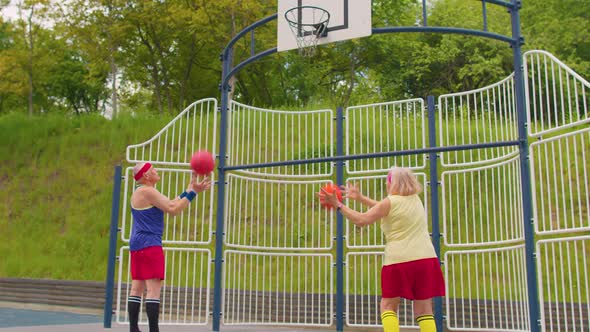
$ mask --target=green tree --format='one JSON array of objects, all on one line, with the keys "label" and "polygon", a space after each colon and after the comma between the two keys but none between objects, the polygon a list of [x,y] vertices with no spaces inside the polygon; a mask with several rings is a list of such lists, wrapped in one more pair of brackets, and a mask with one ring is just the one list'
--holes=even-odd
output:
[{"label": "green tree", "polygon": [[[121,26],[123,5],[121,1],[109,0],[73,0],[60,4],[56,9],[56,18],[57,24],[56,29],[60,30],[65,37],[77,46],[76,51],[78,55],[84,58],[84,64],[93,77],[99,78],[99,82],[85,82],[97,89],[100,84],[107,84],[103,78],[107,72],[110,83],[110,105],[112,117],[116,117],[119,109],[118,85],[120,73],[119,64],[121,62],[119,49],[124,40],[129,37]],[[98,95],[103,95],[105,91],[101,91]]]},{"label": "green tree", "polygon": [[[285,52],[250,65],[239,73],[237,96],[245,103],[290,105],[302,106],[310,103],[329,107],[344,106],[359,98],[359,90],[362,96],[373,93],[375,89],[365,87],[374,86],[370,69],[380,65],[384,57],[377,56],[382,48],[379,37],[372,37],[318,46],[316,55],[310,59],[300,56],[296,50]],[[373,0],[373,26],[412,25],[417,18],[415,2],[410,0],[398,1]],[[270,36],[269,41],[276,46],[276,36]],[[385,58],[392,58],[389,53]],[[365,88],[358,90],[359,86]]]},{"label": "green tree", "polygon": [[40,22],[46,13],[49,4],[48,0],[19,0],[17,3],[18,10],[20,18],[17,25],[23,37],[22,39],[27,53],[27,62],[25,66],[28,82],[28,110],[29,116],[32,116],[34,112],[34,108],[33,104],[34,98],[35,60],[37,50],[36,46],[37,40],[37,36],[40,29]]},{"label": "green tree", "polygon": [[[193,3],[194,19],[192,23],[201,32],[200,36],[204,39],[202,55],[199,60],[200,73],[210,77],[209,82],[219,83],[221,76],[221,63],[218,57],[231,39],[244,28],[276,12],[276,1],[270,0],[228,0],[214,1],[195,0]],[[269,105],[269,101],[273,99],[272,92],[275,86],[277,65],[281,60],[276,57],[267,57],[248,66],[232,79],[231,84],[235,91],[235,97],[244,102],[256,100],[265,105]],[[276,25],[274,22],[255,30],[256,42],[254,53],[257,53],[276,46]],[[243,38],[235,45],[232,56],[236,65],[247,58],[251,52],[250,38]],[[214,96],[219,94],[216,83],[214,91],[210,91]]]},{"label": "green tree", "polygon": [[[22,54],[15,49],[15,43],[14,38],[15,36],[14,27],[11,22],[0,21],[0,77],[3,77],[0,81],[0,113],[19,107],[20,96],[26,96],[26,87],[22,78],[25,74],[19,66],[15,66]],[[21,106],[25,104],[21,102]]]},{"label": "green tree", "polygon": [[93,71],[94,66],[89,66],[88,62],[75,50],[58,49],[58,51],[66,50],[54,57],[57,61],[54,65],[49,68],[49,78],[46,84],[46,89],[59,100],[64,102],[68,109],[72,110],[77,114],[94,112],[98,112],[101,102],[105,100],[107,93],[106,86],[107,70]]},{"label": "green tree", "polygon": [[[75,112],[95,112],[110,106],[115,117],[121,106],[152,109],[159,113],[176,113],[194,100],[206,97],[217,97],[221,74],[220,53],[230,40],[245,27],[276,12],[276,0],[171,0],[167,1],[75,0],[60,2],[45,0],[18,0],[21,17],[14,22],[0,22],[0,112],[13,108],[28,108],[29,113],[67,108]],[[269,56],[248,65],[232,78],[233,98],[248,104],[266,106],[319,105],[332,107],[438,94],[478,88],[502,79],[512,72],[512,53],[507,44],[480,37],[445,34],[385,34],[320,46],[316,57],[310,59],[299,56],[296,50]],[[525,49],[547,49],[583,76],[590,72],[590,31],[588,15],[590,5],[589,1],[525,0],[521,13]],[[428,25],[483,29],[482,1],[428,0]],[[373,27],[411,26],[422,24],[422,2],[413,0],[373,0]],[[487,30],[510,36],[510,20],[505,8],[487,3]],[[256,30],[255,54],[276,46],[276,23],[272,22]],[[235,65],[251,55],[250,38],[245,37],[236,44],[233,55]],[[0,9],[8,1],[0,0]],[[40,23],[49,17],[52,23]]]},{"label": "green tree", "polygon": [[582,76],[587,78],[590,74],[590,1],[537,0],[524,1],[521,13],[522,29],[525,40],[524,48],[528,50],[533,49],[540,49],[548,51],[563,61]]}]

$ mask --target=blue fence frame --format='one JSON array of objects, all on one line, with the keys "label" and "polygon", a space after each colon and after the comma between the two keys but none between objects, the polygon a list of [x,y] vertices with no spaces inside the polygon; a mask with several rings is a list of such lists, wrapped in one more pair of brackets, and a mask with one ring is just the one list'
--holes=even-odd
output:
[{"label": "blue fence frame", "polygon": [[[430,175],[432,212],[432,236],[436,251],[440,256],[440,236],[438,209],[438,185],[437,170],[438,152],[463,150],[512,145],[519,145],[522,185],[525,229],[527,277],[529,301],[531,332],[540,332],[539,307],[534,248],[532,217],[532,197],[528,146],[527,142],[525,101],[521,46],[523,42],[520,30],[520,16],[521,0],[504,1],[500,0],[482,0],[482,10],[484,18],[482,31],[459,28],[427,26],[426,7],[423,3],[423,26],[415,27],[394,27],[372,28],[372,34],[415,32],[445,33],[470,35],[507,42],[513,50],[513,62],[515,78],[518,124],[518,141],[499,142],[490,144],[476,144],[443,148],[437,147],[435,131],[435,116],[434,97],[428,96],[429,148],[387,153],[345,156],[342,149],[343,133],[343,120],[341,107],[337,112],[337,152],[335,157],[280,163],[271,163],[225,167],[227,123],[227,113],[229,109],[229,93],[231,88],[228,83],[232,76],[247,65],[278,51],[274,48],[255,54],[254,49],[255,42],[254,29],[278,18],[276,14],[261,20],[249,26],[236,35],[228,44],[221,55],[222,64],[221,97],[221,137],[219,149],[219,178],[224,179],[226,171],[230,170],[309,163],[328,161],[336,163],[337,183],[342,184],[344,180],[343,162],[348,160],[396,155],[428,153],[430,160],[431,170]],[[213,309],[213,331],[219,331],[221,316],[221,289],[216,285],[221,285],[221,279],[223,240],[223,205],[225,184],[221,180],[218,186],[217,233],[216,242],[214,308]],[[343,269],[344,260],[343,253],[342,216],[338,213],[337,226],[336,327],[337,331],[342,331],[344,318]],[[486,4],[498,5],[507,8],[510,14],[512,29],[512,36],[504,36],[487,31],[487,13]],[[235,43],[250,31],[251,48],[250,57],[233,67],[232,51]],[[435,302],[435,316],[438,330],[443,329],[442,301],[439,297]]]},{"label": "blue fence frame", "polygon": [[[521,0],[482,0],[483,30],[473,30],[460,28],[427,26],[426,5],[423,6],[423,26],[372,28],[372,34],[415,32],[446,33],[477,36],[506,42],[513,50],[513,61],[518,123],[518,140],[492,143],[464,145],[447,147],[438,147],[436,142],[434,97],[429,96],[427,102],[428,108],[429,148],[362,155],[343,155],[343,109],[338,107],[336,120],[337,130],[336,156],[332,157],[293,161],[231,166],[226,166],[228,116],[229,106],[230,78],[249,64],[277,52],[277,48],[271,48],[256,54],[254,50],[255,42],[255,29],[277,19],[277,14],[265,18],[243,29],[229,42],[221,54],[222,68],[220,113],[221,111],[218,171],[220,180],[217,184],[217,216],[215,234],[215,266],[212,317],[212,331],[219,331],[222,314],[222,281],[224,224],[225,176],[227,171],[243,169],[324,162],[336,162],[336,175],[338,184],[344,184],[344,161],[359,159],[401,155],[428,154],[430,161],[430,175],[432,214],[432,238],[436,250],[440,257],[440,243],[438,187],[437,166],[439,152],[467,150],[503,146],[518,146],[520,154],[520,174],[522,181],[522,196],[525,238],[527,277],[531,332],[541,331],[536,269],[532,212],[532,198],[525,102],[525,97],[521,47],[523,43],[520,27],[520,16]],[[114,283],[114,271],[121,177],[120,165],[115,171],[108,272],[104,327],[109,327],[112,313],[112,291]],[[343,285],[344,263],[344,232],[342,215],[338,214],[337,221],[336,256],[336,331],[344,331],[344,289]],[[487,15],[486,4],[498,5],[506,8],[510,14],[512,33],[511,37],[487,32]],[[247,35],[250,32],[251,56],[234,66],[233,49],[236,42]],[[438,330],[443,330],[442,299],[438,298],[435,302],[435,317]]]},{"label": "blue fence frame", "polygon": [[114,170],[113,185],[113,196],[111,214],[111,219],[109,243],[109,248],[107,272],[105,289],[104,319],[103,324],[104,328],[111,328],[114,281],[115,267],[116,259],[117,239],[119,231],[118,224],[119,219],[120,199],[122,176],[122,169],[121,165],[117,165]]}]

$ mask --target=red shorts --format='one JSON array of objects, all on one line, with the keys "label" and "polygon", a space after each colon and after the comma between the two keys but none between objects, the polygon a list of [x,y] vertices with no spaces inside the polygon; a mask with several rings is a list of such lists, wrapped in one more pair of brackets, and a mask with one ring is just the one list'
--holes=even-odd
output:
[{"label": "red shorts", "polygon": [[151,246],[135,251],[131,251],[131,275],[133,280],[140,280],[159,279],[163,280],[165,276],[165,261],[162,246]]},{"label": "red shorts", "polygon": [[412,300],[423,300],[445,295],[445,286],[438,258],[427,258],[418,260],[383,266],[381,274],[381,286],[383,298],[390,298],[401,297]]}]

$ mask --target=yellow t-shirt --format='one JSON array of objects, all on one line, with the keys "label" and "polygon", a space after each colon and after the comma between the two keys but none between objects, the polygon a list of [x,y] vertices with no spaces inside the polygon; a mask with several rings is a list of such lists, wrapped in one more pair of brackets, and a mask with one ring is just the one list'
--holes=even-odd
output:
[{"label": "yellow t-shirt", "polygon": [[388,196],[391,206],[389,214],[381,220],[381,228],[386,239],[384,265],[388,265],[421,259],[437,257],[428,231],[427,218],[423,204],[418,195],[403,196],[392,195]]}]

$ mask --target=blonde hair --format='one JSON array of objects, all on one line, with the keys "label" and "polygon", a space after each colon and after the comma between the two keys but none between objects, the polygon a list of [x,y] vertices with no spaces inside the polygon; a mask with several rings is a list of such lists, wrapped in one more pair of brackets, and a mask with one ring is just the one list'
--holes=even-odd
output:
[{"label": "blonde hair", "polygon": [[389,194],[393,194],[403,196],[408,196],[418,194],[422,191],[422,186],[417,179],[411,170],[407,168],[397,167],[393,166],[390,170],[387,177],[387,182],[389,185]]}]

